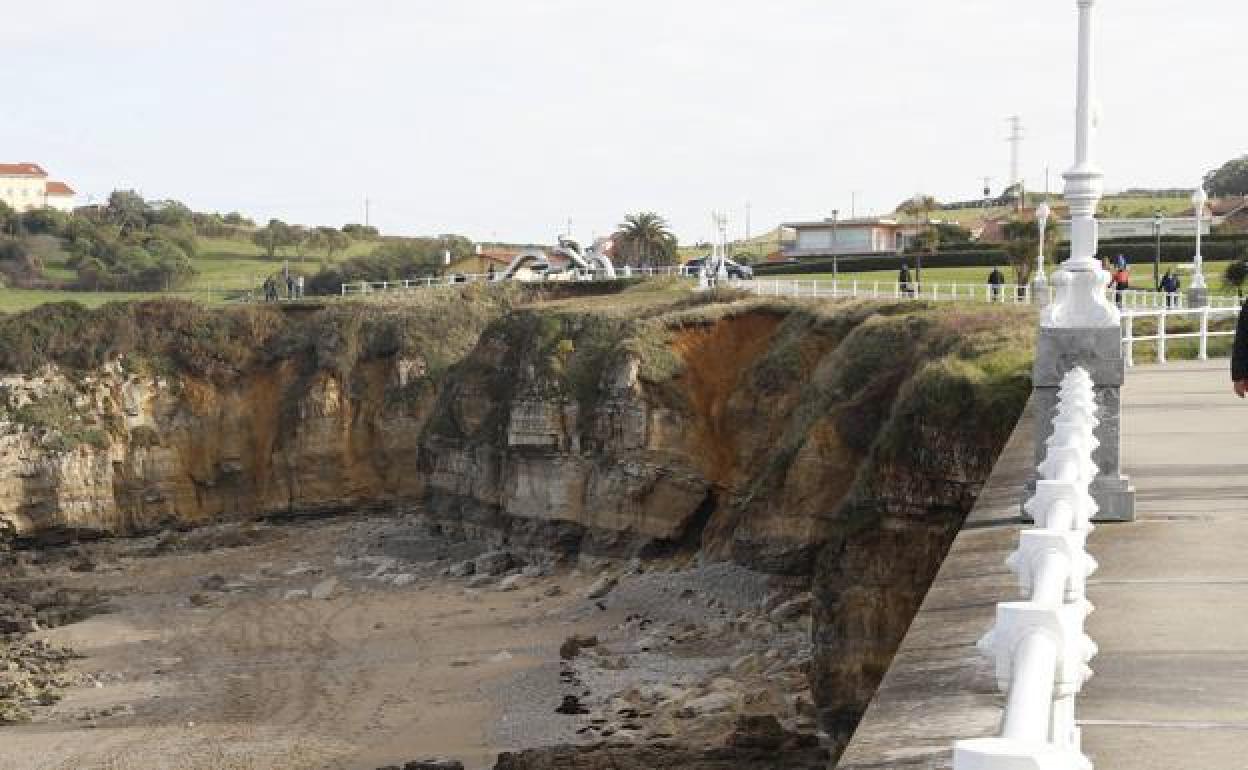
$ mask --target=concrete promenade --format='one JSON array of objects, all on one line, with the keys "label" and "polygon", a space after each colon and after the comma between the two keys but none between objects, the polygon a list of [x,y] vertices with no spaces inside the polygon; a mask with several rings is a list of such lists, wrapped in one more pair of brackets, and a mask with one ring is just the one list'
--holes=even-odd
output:
[{"label": "concrete promenade", "polygon": [[[1095,674],[1076,704],[1086,752],[1099,770],[1241,770],[1248,768],[1248,403],[1231,394],[1226,360],[1143,366],[1130,370],[1123,391],[1123,466],[1137,490],[1137,522],[1099,524],[1088,545],[1101,567],[1089,582],[1089,598],[1097,607],[1086,628],[1101,650],[1091,664]],[[851,770],[951,768],[951,741],[996,734],[1003,710],[990,663],[976,652],[974,643],[991,625],[996,602],[1018,598],[1014,579],[1002,562],[1017,544],[1019,495],[1031,461],[1032,416],[1026,415],[1011,439],[977,505],[954,544],[883,683],[838,767]]]},{"label": "concrete promenade", "polygon": [[1231,394],[1227,360],[1143,366],[1130,371],[1123,392],[1123,466],[1137,490],[1137,522],[1100,526],[1089,539],[1089,549],[1101,567],[1089,582],[1089,598],[1097,608],[1086,628],[1101,650],[1091,667],[1096,671],[1077,707],[1086,751],[1100,770],[1182,768],[1221,770],[1248,768],[1248,404]]}]

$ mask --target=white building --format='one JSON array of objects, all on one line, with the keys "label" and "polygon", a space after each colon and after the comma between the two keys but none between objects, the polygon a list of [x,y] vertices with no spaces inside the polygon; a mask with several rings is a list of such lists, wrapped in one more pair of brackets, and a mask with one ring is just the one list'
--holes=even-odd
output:
[{"label": "white building", "polygon": [[8,164],[0,163],[0,201],[20,212],[38,208],[48,207],[67,212],[73,210],[75,192],[64,182],[49,180],[47,172],[36,163],[20,163]]},{"label": "white building", "polygon": [[787,239],[783,246],[783,257],[795,258],[853,254],[860,255],[898,253],[911,243],[926,227],[921,224],[900,222],[883,216],[845,220],[827,219],[812,221],[782,223],[783,234],[793,233],[791,240]]}]

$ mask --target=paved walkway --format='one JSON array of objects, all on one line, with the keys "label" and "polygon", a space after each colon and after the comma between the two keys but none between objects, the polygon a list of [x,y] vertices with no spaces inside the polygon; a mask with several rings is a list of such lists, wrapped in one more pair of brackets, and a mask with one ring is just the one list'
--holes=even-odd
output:
[{"label": "paved walkway", "polygon": [[[1123,465],[1137,491],[1137,522],[1100,524],[1088,543],[1101,568],[1089,583],[1089,597],[1096,606],[1087,630],[1101,650],[1092,663],[1095,674],[1077,705],[1086,751],[1098,770],[1248,770],[1248,403],[1232,396],[1225,360],[1136,367],[1129,371],[1123,393]],[[1032,417],[1025,415],[944,563],[865,717],[839,764],[843,770],[949,769],[953,739],[993,735],[998,731],[1004,701],[997,692],[989,661],[975,651],[974,642],[992,623],[996,601],[1018,599],[1013,575],[1002,565],[1026,524],[1018,517],[1020,491],[1030,472]]]},{"label": "paved walkway", "polygon": [[1083,724],[1085,749],[1100,770],[1155,769],[1243,770],[1248,767],[1248,404],[1231,394],[1226,360],[1136,367],[1129,372],[1123,394],[1123,467],[1137,490],[1137,522],[1101,525],[1090,537],[1089,549],[1101,565],[1089,584],[1089,597],[1098,609],[1089,619],[1088,632],[1101,648],[1092,666],[1096,674],[1078,705],[1078,717]]}]

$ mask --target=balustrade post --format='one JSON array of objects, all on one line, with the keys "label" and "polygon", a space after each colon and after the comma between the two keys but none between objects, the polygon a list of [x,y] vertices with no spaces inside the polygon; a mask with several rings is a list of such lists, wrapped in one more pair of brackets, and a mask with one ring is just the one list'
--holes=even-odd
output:
[{"label": "balustrade post", "polygon": [[1157,339],[1156,343],[1157,359],[1158,363],[1166,363],[1166,320],[1167,316],[1164,310],[1157,317]]},{"label": "balustrade post", "polygon": [[1207,360],[1208,327],[1209,315],[1209,307],[1207,305],[1200,307],[1200,329],[1198,341],[1198,360]]}]

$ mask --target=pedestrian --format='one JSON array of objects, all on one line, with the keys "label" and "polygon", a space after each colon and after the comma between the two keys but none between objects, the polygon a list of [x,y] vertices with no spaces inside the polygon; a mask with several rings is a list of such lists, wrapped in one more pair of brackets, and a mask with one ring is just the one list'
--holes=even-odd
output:
[{"label": "pedestrian", "polygon": [[1179,286],[1178,280],[1171,270],[1167,270],[1159,283],[1158,290],[1165,294],[1165,306],[1168,308],[1173,307],[1176,303]]},{"label": "pedestrian", "polygon": [[1231,375],[1234,393],[1242,399],[1248,392],[1248,304],[1242,304],[1237,323],[1233,345],[1231,363]]},{"label": "pedestrian", "polygon": [[265,302],[269,302],[273,300],[275,291],[273,278],[271,276],[266,278],[263,284],[264,298]]},{"label": "pedestrian", "polygon": [[1114,291],[1115,303],[1121,308],[1124,294],[1129,288],[1129,274],[1128,269],[1124,266],[1118,266],[1111,275],[1111,279],[1108,287]]},{"label": "pedestrian", "polygon": [[299,299],[303,298],[305,294],[305,276],[301,274],[296,277],[295,283],[296,289],[296,294]]},{"label": "pedestrian", "polygon": [[488,270],[488,281],[493,283],[496,279],[495,268],[493,264],[490,264]]},{"label": "pedestrian", "polygon": [[1000,301],[1002,294],[1002,288],[1005,282],[1004,275],[998,266],[994,266],[988,277],[988,284],[990,288],[991,296],[992,301]]},{"label": "pedestrian", "polygon": [[907,263],[903,261],[899,270],[898,281],[901,293],[908,296],[913,296],[915,292],[913,284],[911,282],[911,274]]},{"label": "pedestrian", "polygon": [[286,277],[287,299],[295,299],[295,281],[293,276],[288,272]]}]

